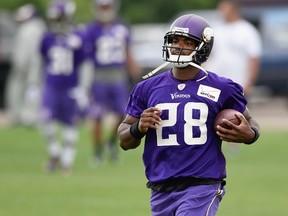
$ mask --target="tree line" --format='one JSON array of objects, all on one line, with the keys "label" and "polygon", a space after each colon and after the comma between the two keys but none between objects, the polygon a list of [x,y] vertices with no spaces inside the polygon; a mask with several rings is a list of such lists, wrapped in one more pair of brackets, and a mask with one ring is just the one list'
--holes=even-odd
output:
[{"label": "tree line", "polygon": [[[217,0],[120,0],[120,16],[123,20],[132,24],[135,23],[168,22],[172,19],[178,14],[184,11],[194,10],[199,9],[204,9],[215,8],[217,4]],[[45,14],[47,7],[51,1],[51,0],[9,0],[1,0],[0,5],[0,9],[5,9],[13,12],[20,6],[24,4],[31,3],[35,5],[38,9],[41,16],[45,17]],[[75,0],[77,7],[77,12],[75,18],[77,22],[85,22],[89,21],[94,18],[94,14],[92,3],[93,0]]]}]

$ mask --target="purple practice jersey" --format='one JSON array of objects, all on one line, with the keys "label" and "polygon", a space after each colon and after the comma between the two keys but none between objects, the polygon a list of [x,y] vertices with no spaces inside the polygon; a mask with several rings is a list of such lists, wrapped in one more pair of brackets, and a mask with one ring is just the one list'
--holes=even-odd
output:
[{"label": "purple practice jersey", "polygon": [[171,178],[188,177],[210,178],[223,180],[226,176],[226,171],[225,167],[226,163],[224,156],[221,150],[221,140],[213,128],[214,120],[219,111],[229,108],[237,110],[243,113],[246,107],[247,102],[244,96],[242,87],[228,79],[219,76],[213,73],[209,72],[208,77],[198,82],[198,79],[205,75],[202,70],[194,79],[184,82],[180,82],[173,77],[171,70],[141,82],[136,85],[131,93],[129,101],[126,110],[129,115],[139,118],[142,112],[149,107],[159,107],[162,111],[161,117],[162,121],[157,130],[149,129],[146,136],[143,156],[143,160],[145,165],[146,176],[150,182],[155,182],[162,181]]},{"label": "purple practice jersey", "polygon": [[84,36],[80,32],[74,32],[67,35],[61,34],[63,35],[55,34],[49,32],[44,35],[40,49],[44,61],[45,81],[45,85],[59,89],[68,89],[74,87],[78,84],[78,70],[80,65],[85,57],[85,53],[83,48],[84,42]]},{"label": "purple practice jersey", "polygon": [[53,120],[57,120],[68,125],[74,125],[76,121],[77,109],[75,98],[73,95],[73,90],[78,84],[78,79],[79,67],[85,58],[84,43],[84,35],[80,31],[76,31],[67,35],[61,34],[55,34],[51,32],[46,33],[42,41],[41,48],[41,52],[44,62],[44,70],[45,74],[44,81],[44,85],[42,103],[42,117],[45,122]]},{"label": "purple practice jersey", "polygon": [[126,52],[126,48],[130,42],[131,38],[130,32],[127,26],[119,22],[115,22],[106,26],[97,21],[87,26],[87,39],[90,44],[91,50],[89,57],[94,62],[95,68],[116,68],[125,67],[127,59]]}]

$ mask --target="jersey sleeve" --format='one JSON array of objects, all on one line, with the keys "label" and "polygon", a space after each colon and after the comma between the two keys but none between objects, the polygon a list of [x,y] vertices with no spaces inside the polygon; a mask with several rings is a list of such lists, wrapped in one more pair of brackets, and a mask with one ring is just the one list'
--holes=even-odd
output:
[{"label": "jersey sleeve", "polygon": [[126,108],[126,113],[134,117],[139,118],[143,111],[147,108],[147,104],[145,99],[145,95],[143,91],[143,89],[141,85],[137,84],[133,89],[130,94]]},{"label": "jersey sleeve", "polygon": [[244,95],[242,86],[230,80],[228,83],[228,88],[230,88],[226,91],[232,92],[231,93],[224,103],[224,109],[234,109],[242,113],[245,111],[247,103],[247,100]]},{"label": "jersey sleeve", "polygon": [[94,41],[93,36],[93,27],[91,23],[90,25],[83,27],[82,31],[82,35],[81,36],[83,39],[83,51],[85,55],[85,58],[89,60],[93,61],[95,50],[94,44],[93,41]]},{"label": "jersey sleeve", "polygon": [[45,36],[43,36],[40,41],[39,46],[39,51],[43,57],[47,52],[47,46],[46,45],[47,41],[47,37]]}]

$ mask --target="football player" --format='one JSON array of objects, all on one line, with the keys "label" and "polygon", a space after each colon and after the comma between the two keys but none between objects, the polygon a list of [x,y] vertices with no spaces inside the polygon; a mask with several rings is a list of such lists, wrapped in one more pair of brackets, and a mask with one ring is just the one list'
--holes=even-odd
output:
[{"label": "football player", "polygon": [[[148,180],[147,187],[152,189],[151,202],[152,216],[197,215],[216,215],[219,203],[225,192],[226,165],[224,156],[221,150],[222,140],[250,144],[256,141],[260,133],[258,124],[251,116],[246,106],[247,101],[243,94],[243,88],[238,84],[226,78],[217,75],[204,69],[201,64],[207,60],[213,46],[214,35],[212,29],[204,18],[193,14],[189,14],[178,17],[172,24],[170,29],[165,36],[163,50],[164,61],[174,64],[172,69],[138,83],[131,92],[126,109],[127,116],[118,128],[118,132],[121,147],[125,150],[137,148],[141,143],[141,139],[145,137],[143,158],[146,176]],[[224,122],[232,129],[226,129],[218,125],[217,130],[213,128],[215,116],[222,110],[228,108],[235,109],[241,113],[236,117],[242,122],[238,126],[224,118]]]},{"label": "football player", "polygon": [[[7,100],[7,106],[9,114],[11,118],[12,124],[18,125],[18,124],[26,126],[37,126],[39,122],[40,89],[42,84],[41,79],[41,58],[38,51],[39,45],[42,37],[47,28],[45,23],[38,13],[37,8],[31,3],[20,6],[15,13],[15,18],[18,24],[16,35],[14,41],[14,46],[12,54],[12,72],[8,79],[6,96]],[[20,105],[22,109],[19,109]]]},{"label": "football player", "polygon": [[[89,57],[93,63],[94,69],[93,82],[91,88],[92,102],[90,115],[94,121],[93,126],[92,137],[95,150],[95,157],[93,157],[94,162],[97,164],[103,160],[103,155],[104,147],[108,144],[112,161],[118,160],[117,149],[117,127],[124,118],[125,110],[125,102],[128,98],[129,88],[129,76],[136,79],[140,77],[140,69],[133,58],[130,47],[131,35],[128,26],[121,22],[117,17],[119,6],[118,2],[114,0],[94,0],[94,5],[96,16],[96,20],[91,23],[87,26],[87,34],[88,42],[92,48]],[[112,113],[113,118],[113,122],[108,122],[110,135],[107,141],[103,135],[106,116]]]},{"label": "football player", "polygon": [[[48,149],[49,159],[46,165],[46,171],[53,172],[59,162],[64,174],[70,174],[73,165],[76,149],[74,148],[78,138],[77,125],[77,117],[79,100],[84,98],[79,96],[78,88],[79,78],[79,69],[85,59],[84,50],[84,36],[78,29],[74,27],[72,22],[76,7],[73,1],[54,1],[49,7],[47,13],[47,17],[50,29],[44,36],[40,48],[44,64],[44,82],[42,111],[43,123],[43,129],[48,141]],[[63,145],[57,138],[57,129],[61,126]]]}]

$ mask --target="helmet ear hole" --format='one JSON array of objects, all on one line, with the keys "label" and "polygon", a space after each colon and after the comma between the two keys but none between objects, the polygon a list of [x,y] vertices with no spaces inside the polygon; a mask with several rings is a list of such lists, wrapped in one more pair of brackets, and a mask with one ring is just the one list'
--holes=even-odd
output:
[{"label": "helmet ear hole", "polygon": [[199,50],[194,57],[195,57],[195,63],[199,64],[200,65],[208,60],[208,58],[212,50],[213,42],[213,38],[211,42],[207,44],[207,43],[203,45],[204,46],[200,49]]}]

